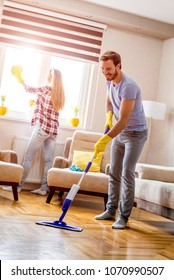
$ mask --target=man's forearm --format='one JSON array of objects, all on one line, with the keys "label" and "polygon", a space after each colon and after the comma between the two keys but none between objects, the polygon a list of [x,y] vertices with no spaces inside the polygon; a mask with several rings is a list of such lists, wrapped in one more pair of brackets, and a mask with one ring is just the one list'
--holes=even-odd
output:
[{"label": "man's forearm", "polygon": [[127,124],[127,120],[123,121],[124,120],[118,120],[116,123],[110,130],[107,134],[112,138],[116,137],[126,126]]}]

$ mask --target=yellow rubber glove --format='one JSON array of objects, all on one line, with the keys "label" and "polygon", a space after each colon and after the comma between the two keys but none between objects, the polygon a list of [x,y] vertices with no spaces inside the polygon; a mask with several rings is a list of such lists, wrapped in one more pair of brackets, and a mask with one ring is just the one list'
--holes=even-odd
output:
[{"label": "yellow rubber glove", "polygon": [[106,120],[104,128],[105,131],[108,126],[109,126],[110,130],[111,129],[113,125],[112,124],[112,117],[113,115],[111,111],[107,112],[106,116]]},{"label": "yellow rubber glove", "polygon": [[13,74],[17,79],[19,83],[22,83],[23,81],[23,79],[21,75],[23,70],[22,66],[20,65],[15,65],[17,66],[13,66],[11,69],[12,76]]},{"label": "yellow rubber glove", "polygon": [[95,145],[94,148],[94,158],[96,157],[98,153],[103,152],[104,152],[105,149],[107,144],[112,140],[112,138],[106,134],[102,136]]},{"label": "yellow rubber glove", "polygon": [[16,76],[16,77],[18,81],[18,83],[22,83],[23,82],[23,78],[20,76]]}]

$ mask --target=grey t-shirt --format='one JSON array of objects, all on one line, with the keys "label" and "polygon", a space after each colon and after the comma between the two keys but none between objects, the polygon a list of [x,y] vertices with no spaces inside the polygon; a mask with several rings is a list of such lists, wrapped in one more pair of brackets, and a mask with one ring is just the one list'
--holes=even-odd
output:
[{"label": "grey t-shirt", "polygon": [[141,92],[139,87],[133,79],[128,76],[128,75],[124,74],[123,78],[118,85],[114,85],[112,81],[107,81],[108,93],[113,107],[113,111],[116,117],[119,118],[119,114],[120,106],[122,100],[131,100],[129,99],[135,100],[135,104],[134,108],[127,125],[124,131],[142,131],[146,129],[147,129],[146,120],[144,111],[142,103]]}]

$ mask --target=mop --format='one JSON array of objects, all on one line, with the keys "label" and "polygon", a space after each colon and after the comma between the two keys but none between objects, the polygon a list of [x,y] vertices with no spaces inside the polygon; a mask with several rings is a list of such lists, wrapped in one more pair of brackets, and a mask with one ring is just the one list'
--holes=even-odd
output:
[{"label": "mop", "polygon": [[43,221],[36,222],[36,224],[48,226],[64,229],[73,231],[77,231],[79,232],[83,230],[81,227],[71,226],[66,224],[63,220],[73,200],[77,193],[80,188],[80,184],[81,184],[86,174],[90,168],[91,167],[94,156],[93,156],[91,160],[88,163],[78,183],[79,184],[73,184],[71,188],[66,197],[62,206],[62,213],[59,219],[53,222]]},{"label": "mop", "polygon": [[[81,232],[83,229],[80,227],[73,226],[66,224],[63,220],[73,200],[76,195],[85,176],[89,170],[92,164],[94,158],[94,154],[92,158],[90,161],[89,161],[78,183],[79,184],[73,184],[71,188],[66,197],[62,206],[62,213],[59,219],[52,222],[46,221],[39,221],[35,223],[39,225],[40,225],[53,227],[72,231]],[[109,131],[109,127],[108,127],[105,132],[105,134]]]}]

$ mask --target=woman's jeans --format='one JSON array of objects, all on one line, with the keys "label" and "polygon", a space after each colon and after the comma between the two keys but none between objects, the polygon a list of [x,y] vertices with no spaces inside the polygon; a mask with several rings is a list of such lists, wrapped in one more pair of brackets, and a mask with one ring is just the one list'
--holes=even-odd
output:
[{"label": "woman's jeans", "polygon": [[41,147],[42,151],[42,169],[41,188],[44,190],[48,190],[47,181],[47,174],[48,170],[52,167],[54,148],[55,143],[56,139],[56,135],[49,135],[38,125],[36,125],[34,129],[30,138],[26,153],[24,157],[22,165],[24,169],[24,171],[22,179],[21,184],[25,181],[26,176],[27,176],[31,166],[33,160],[36,154],[39,150]]},{"label": "woman's jeans", "polygon": [[[118,212],[118,216],[125,220],[127,222],[132,210],[133,205],[134,201],[135,185],[135,177],[134,173],[137,162],[143,148],[145,142],[147,138],[147,130],[145,130],[140,132],[136,131],[128,131],[120,133],[119,135],[112,140],[111,153],[111,160],[109,181],[108,192],[108,201],[106,207],[109,212],[114,215],[116,214],[116,210],[119,208]],[[120,198],[120,204],[118,203]]]}]

